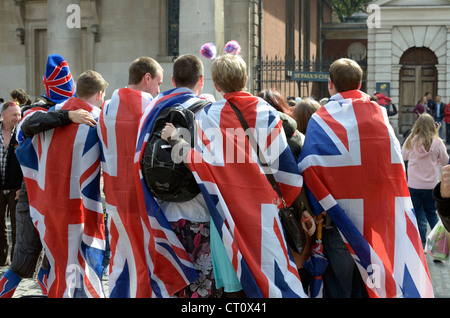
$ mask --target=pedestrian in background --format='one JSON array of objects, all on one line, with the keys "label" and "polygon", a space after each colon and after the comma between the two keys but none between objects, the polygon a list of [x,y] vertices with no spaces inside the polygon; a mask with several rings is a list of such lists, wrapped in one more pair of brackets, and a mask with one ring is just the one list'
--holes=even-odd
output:
[{"label": "pedestrian in background", "polygon": [[443,127],[445,112],[445,104],[443,103],[440,95],[437,95],[435,98],[434,106],[433,110],[433,114],[432,114],[435,120],[435,122],[440,124],[438,132],[441,139],[444,139],[444,133],[443,135],[444,127]]},{"label": "pedestrian in background", "polygon": [[11,260],[13,255],[16,231],[15,220],[15,215],[18,193],[21,186],[22,176],[22,172],[15,153],[18,143],[15,136],[16,127],[21,118],[21,111],[17,102],[6,102],[3,106],[1,111],[3,120],[0,126],[0,175],[1,179],[0,194],[0,265],[4,266],[9,264],[8,255],[9,245],[7,235],[6,219],[8,209],[10,214],[12,239],[11,250]]},{"label": "pedestrian in background", "polygon": [[429,113],[430,112],[430,108],[428,106],[427,101],[427,97],[425,96],[420,99],[417,104],[413,110],[413,114],[414,112],[417,116],[418,118],[421,114],[425,113]]},{"label": "pedestrian in background", "polygon": [[443,224],[447,231],[450,231],[450,165],[446,165],[448,166],[443,167],[442,171],[441,180],[436,186],[433,193],[434,198],[436,202],[437,210],[440,218]]},{"label": "pedestrian in background", "polygon": [[435,202],[433,198],[433,189],[439,181],[440,166],[446,165],[449,160],[446,147],[438,135],[437,129],[433,117],[428,114],[422,114],[417,120],[413,127],[412,131],[406,140],[402,148],[403,159],[408,162],[408,185],[417,219],[419,231],[423,246],[425,246],[426,241],[427,221],[432,229],[438,223],[438,217],[436,210]]},{"label": "pedestrian in background", "polygon": [[448,104],[447,104],[444,110],[444,116],[445,114],[444,120],[446,128],[446,138],[445,140],[447,145],[449,145],[450,143],[450,103]]},{"label": "pedestrian in background", "polygon": [[315,101],[311,99],[304,99],[300,101],[295,105],[295,106],[293,114],[295,119],[297,123],[297,128],[304,136],[306,133],[307,125],[309,120],[314,113],[321,107],[321,105]]}]

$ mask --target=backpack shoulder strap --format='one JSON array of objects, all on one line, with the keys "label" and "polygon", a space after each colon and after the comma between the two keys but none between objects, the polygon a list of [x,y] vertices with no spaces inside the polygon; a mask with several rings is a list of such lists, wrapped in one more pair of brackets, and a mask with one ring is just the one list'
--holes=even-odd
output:
[{"label": "backpack shoulder strap", "polygon": [[195,114],[198,111],[202,109],[208,105],[213,103],[212,102],[205,100],[200,100],[196,102],[189,107],[187,109],[191,111]]}]

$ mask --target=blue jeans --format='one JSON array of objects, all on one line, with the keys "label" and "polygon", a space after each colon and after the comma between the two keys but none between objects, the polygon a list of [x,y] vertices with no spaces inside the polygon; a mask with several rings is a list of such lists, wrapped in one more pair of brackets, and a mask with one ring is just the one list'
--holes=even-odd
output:
[{"label": "blue jeans", "polygon": [[423,246],[425,247],[426,240],[427,226],[428,222],[432,230],[439,220],[436,210],[436,206],[435,201],[433,197],[433,190],[417,189],[409,188],[410,193],[415,212],[416,217],[417,219],[418,227]]},{"label": "blue jeans", "polygon": [[438,134],[439,132],[439,136],[441,139],[445,139],[444,134],[444,127],[445,121],[444,123],[443,118],[439,118],[441,119],[437,119],[434,121],[441,124]]}]

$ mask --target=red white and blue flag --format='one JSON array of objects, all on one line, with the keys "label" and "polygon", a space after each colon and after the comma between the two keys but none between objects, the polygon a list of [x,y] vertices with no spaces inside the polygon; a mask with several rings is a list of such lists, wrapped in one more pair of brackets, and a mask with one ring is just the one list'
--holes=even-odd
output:
[{"label": "red white and blue flag", "polygon": [[388,120],[385,109],[370,101],[369,96],[359,91],[355,90],[334,95],[325,107],[320,108],[309,121],[305,141],[299,161],[299,168],[302,173],[309,197],[316,214],[326,211],[339,230],[360,272],[370,297],[390,298],[395,297],[433,297],[433,291],[426,261],[417,227],[417,223],[406,180],[406,176],[399,143]]},{"label": "red white and blue flag", "polygon": [[158,96],[145,111],[140,124],[136,149],[135,160],[136,186],[138,189],[140,208],[143,214],[143,219],[145,238],[145,250],[153,294],[153,297],[162,298],[171,296],[199,278],[199,275],[185,249],[172,229],[167,219],[147,187],[142,172],[140,163],[154,124],[160,113],[163,109],[177,105],[187,108],[200,100],[192,91],[186,88],[176,88],[163,93]]},{"label": "red white and blue flag", "polygon": [[189,153],[189,167],[194,174],[201,189],[215,225],[222,240],[228,256],[246,295],[252,298],[284,298],[306,297],[293,259],[287,246],[283,229],[278,215],[279,209],[282,205],[276,193],[264,174],[256,153],[251,146],[237,117],[228,101],[234,103],[242,112],[269,164],[287,204],[291,205],[300,193],[302,185],[302,177],[299,172],[294,158],[287,142],[278,113],[264,101],[245,92],[236,92],[223,95],[225,99],[206,107],[198,116],[198,135],[196,148]]},{"label": "red white and blue flag", "polygon": [[[103,269],[102,265],[105,248],[104,220],[100,192],[100,147],[96,129],[86,125],[70,124],[70,125],[53,129],[22,141],[16,152],[22,168],[28,192],[30,211],[33,221],[38,231],[50,265],[48,280],[48,297],[55,298],[104,297],[101,277]],[[58,105],[54,108],[71,110],[82,109],[90,111],[94,118],[98,118],[100,110],[76,98],[72,98],[62,104]]]},{"label": "red white and blue flag", "polygon": [[111,99],[104,104],[97,127],[102,147],[102,165],[106,206],[111,251],[109,285],[111,298],[145,298],[151,296],[149,277],[144,255],[144,239],[134,176],[134,155],[139,122],[145,108],[149,105],[153,98],[148,93],[127,88],[115,90]]}]

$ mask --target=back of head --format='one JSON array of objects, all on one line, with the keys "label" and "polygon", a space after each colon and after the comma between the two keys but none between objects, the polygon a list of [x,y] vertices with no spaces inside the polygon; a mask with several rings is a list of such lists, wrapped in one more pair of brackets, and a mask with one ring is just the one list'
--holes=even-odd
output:
[{"label": "back of head", "polygon": [[245,61],[239,55],[226,54],[217,58],[216,58],[212,65],[211,69],[213,82],[225,93],[229,93],[234,92],[241,91],[245,89],[247,82],[247,69]]},{"label": "back of head", "polygon": [[353,60],[346,58],[341,58],[333,63],[330,67],[330,79],[333,83],[338,93],[346,91],[355,90],[359,89],[361,85],[363,74],[362,70],[358,63]]},{"label": "back of head", "polygon": [[277,111],[285,113],[291,116],[292,116],[292,112],[291,108],[284,97],[278,92],[270,89],[268,90],[264,90],[258,93],[257,96],[263,99],[269,104],[274,107]]},{"label": "back of head", "polygon": [[77,97],[83,99],[87,99],[91,97],[99,92],[104,92],[109,85],[99,73],[91,70],[82,73],[77,81],[77,87],[76,91],[77,93]]},{"label": "back of head", "polygon": [[128,85],[136,85],[140,84],[144,76],[149,73],[153,79],[157,76],[157,72],[159,71],[163,72],[163,70],[159,63],[153,59],[149,57],[140,57],[131,64],[129,68],[129,78]]},{"label": "back of head", "polygon": [[22,105],[26,104],[28,97],[27,93],[21,88],[17,88],[19,89],[15,89],[12,91],[10,93],[11,98],[15,99],[20,103],[18,104]]},{"label": "back of head", "polygon": [[305,98],[298,102],[294,108],[293,115],[297,123],[297,128],[301,133],[306,134],[306,129],[309,121],[312,116],[321,106],[318,102],[309,98]]},{"label": "back of head", "polygon": [[196,85],[204,72],[203,62],[196,56],[187,54],[179,57],[175,60],[173,68],[173,77],[176,87],[183,87],[192,88]]}]

